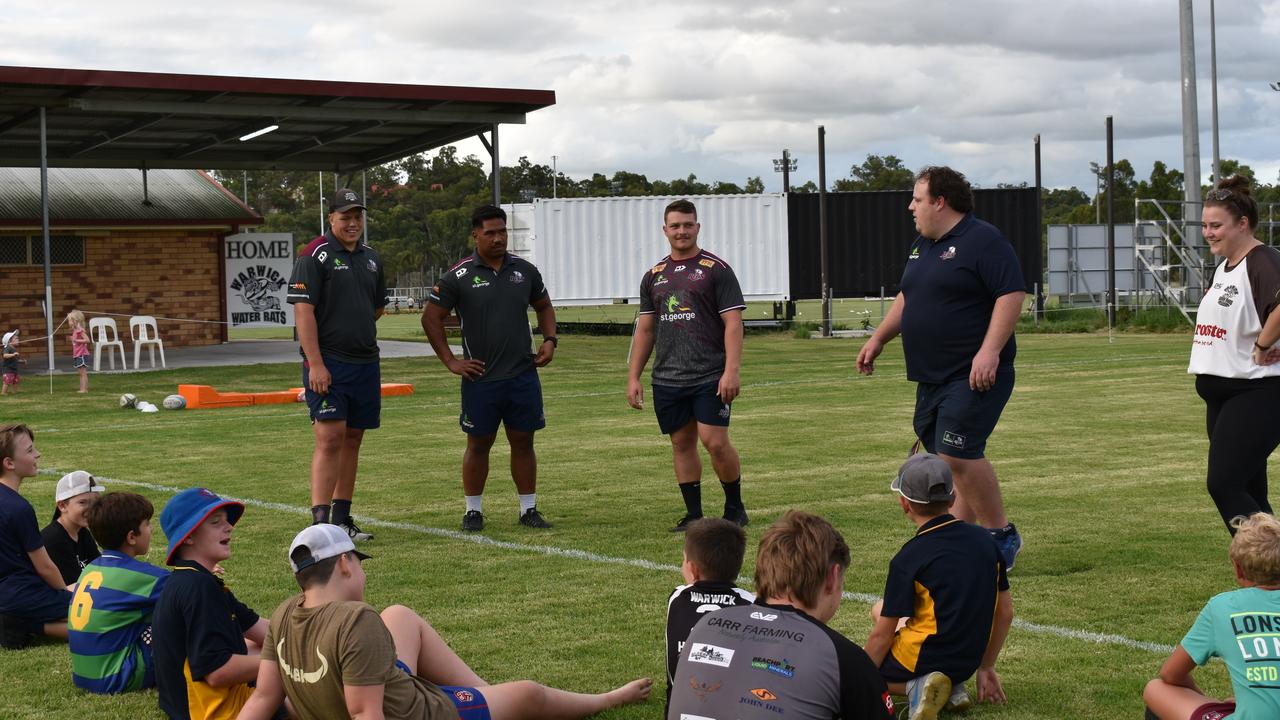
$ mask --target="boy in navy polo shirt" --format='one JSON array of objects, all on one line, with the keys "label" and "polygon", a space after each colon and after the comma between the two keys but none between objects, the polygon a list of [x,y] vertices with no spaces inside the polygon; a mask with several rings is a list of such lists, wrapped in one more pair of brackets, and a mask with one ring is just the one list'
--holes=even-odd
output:
[{"label": "boy in navy polo shirt", "polygon": [[[160,709],[175,720],[234,717],[251,696],[250,682],[257,676],[258,652],[267,631],[267,622],[238,600],[213,572],[218,563],[230,558],[230,542],[233,529],[245,510],[240,502],[224,500],[206,488],[191,488],[175,494],[160,514],[161,527],[170,544],[165,562],[173,567],[153,613],[153,652]],[[251,651],[245,640],[252,642],[255,648]]]},{"label": "boy in navy polo shirt", "polygon": [[934,454],[922,453],[908,458],[890,487],[899,493],[899,505],[918,530],[891,561],[884,596],[872,609],[874,625],[866,645],[867,653],[878,666],[891,692],[908,697],[909,720],[933,720],[942,708],[964,710],[972,704],[963,684],[976,670],[978,700],[1002,704],[1006,698],[994,666],[1014,616],[1001,551],[989,533],[948,514],[955,497],[949,465]]},{"label": "boy in navy polo shirt", "polygon": [[33,506],[18,493],[23,479],[36,475],[39,454],[34,445],[34,434],[25,424],[0,425],[0,646],[10,649],[19,649],[28,645],[34,635],[42,634],[63,639],[67,637],[67,610],[72,596],[56,566],[49,557],[41,538]]}]

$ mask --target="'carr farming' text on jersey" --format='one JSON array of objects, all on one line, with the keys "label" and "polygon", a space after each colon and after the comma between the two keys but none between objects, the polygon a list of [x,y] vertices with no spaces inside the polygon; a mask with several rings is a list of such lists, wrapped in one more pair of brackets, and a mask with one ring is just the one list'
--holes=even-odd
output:
[{"label": "'carr farming' text on jersey", "polygon": [[717,381],[724,372],[726,360],[723,313],[746,308],[739,283],[732,269],[721,258],[701,249],[695,257],[673,261],[669,255],[644,274],[640,290],[640,314],[655,315],[656,354],[651,376],[653,384],[685,387]]}]

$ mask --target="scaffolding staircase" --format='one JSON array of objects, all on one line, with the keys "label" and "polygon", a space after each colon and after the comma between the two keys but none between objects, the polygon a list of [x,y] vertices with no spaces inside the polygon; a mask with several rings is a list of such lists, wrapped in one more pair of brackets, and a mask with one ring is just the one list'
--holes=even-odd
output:
[{"label": "scaffolding staircase", "polygon": [[[1197,247],[1193,240],[1196,236],[1188,237],[1186,220],[1173,218],[1164,206],[1170,203],[1157,200],[1137,198],[1135,202],[1134,241],[1135,256],[1139,270],[1145,270],[1153,282],[1160,299],[1166,304],[1176,308],[1191,323],[1200,299],[1207,289],[1206,280],[1210,268],[1206,267],[1203,250]],[[1144,220],[1144,208],[1148,211]]]}]

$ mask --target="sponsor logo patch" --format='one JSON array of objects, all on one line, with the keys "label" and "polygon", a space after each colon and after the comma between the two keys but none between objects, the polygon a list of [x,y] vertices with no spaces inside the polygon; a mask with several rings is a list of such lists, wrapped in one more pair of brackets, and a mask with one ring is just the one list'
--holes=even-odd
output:
[{"label": "sponsor logo patch", "polygon": [[656,287],[667,283],[668,281],[666,277],[662,275],[658,275],[652,284]]},{"label": "sponsor logo patch", "polygon": [[769,702],[777,699],[777,696],[767,689],[765,688],[757,688],[750,690],[750,693],[757,698],[763,701]]},{"label": "sponsor logo patch", "polygon": [[662,271],[666,268],[666,263],[661,263],[656,265],[652,269],[652,273],[658,273]]},{"label": "sponsor logo patch", "polygon": [[[778,614],[768,613],[764,613],[757,611],[753,611],[750,616],[753,619],[771,622],[778,618]],[[725,406],[726,411],[729,406]]]},{"label": "sponsor logo patch", "polygon": [[459,279],[463,277],[468,273],[468,269],[465,267],[463,267],[458,269],[455,273],[455,277]]},{"label": "sponsor logo patch", "polygon": [[454,693],[455,698],[460,702],[465,703],[469,703],[471,702],[476,698],[472,692],[465,690],[455,690]]},{"label": "sponsor logo patch", "polygon": [[690,281],[695,282],[702,281],[706,276],[702,269],[698,268],[690,275]]},{"label": "sponsor logo patch", "polygon": [[472,287],[475,288],[487,287],[491,284],[478,275],[473,277]]},{"label": "sponsor logo patch", "polygon": [[751,668],[764,671],[786,678],[791,678],[795,676],[796,672],[796,667],[785,658],[780,661],[772,658],[762,657],[754,657],[751,662]]},{"label": "sponsor logo patch", "polygon": [[520,271],[516,270],[509,275],[509,281],[514,284],[520,284],[525,280],[525,276]]},{"label": "sponsor logo patch", "polygon": [[678,272],[683,272],[686,268],[686,266],[682,264],[683,265],[678,265],[674,268],[673,272],[680,273]]},{"label": "sponsor logo patch", "polygon": [[719,682],[714,684],[710,684],[698,681],[696,676],[691,676],[689,683],[694,694],[698,696],[701,701],[705,703],[708,695],[716,693],[721,689],[723,683]]},{"label": "sponsor logo patch", "polygon": [[1222,294],[1217,301],[1220,306],[1225,307],[1230,307],[1234,302],[1236,297],[1239,293],[1239,289],[1233,285],[1225,287]]},{"label": "sponsor logo patch", "polygon": [[940,255],[940,259],[944,261],[952,259],[956,256],[956,250],[955,246],[949,246],[949,248]]},{"label": "sponsor logo patch", "polygon": [[962,450],[965,446],[966,440],[965,436],[949,431],[944,431],[942,441],[943,443]]},{"label": "sponsor logo patch", "polygon": [[371,272],[377,272],[377,266],[374,260],[370,259],[367,262],[367,269]]},{"label": "sponsor logo patch", "polygon": [[920,255],[920,250],[918,246],[912,248],[912,250],[908,258],[909,261],[918,259]]},{"label": "sponsor logo patch", "polygon": [[704,643],[698,643],[693,645],[688,657],[689,661],[721,667],[730,667],[735,650]]},{"label": "sponsor logo patch", "polygon": [[709,268],[714,267],[715,263],[711,259],[703,259],[699,260],[699,265]]}]

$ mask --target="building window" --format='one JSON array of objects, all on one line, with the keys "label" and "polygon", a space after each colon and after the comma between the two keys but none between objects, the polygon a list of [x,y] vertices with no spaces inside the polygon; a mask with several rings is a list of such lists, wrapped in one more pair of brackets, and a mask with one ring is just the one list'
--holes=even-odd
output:
[{"label": "building window", "polygon": [[[37,236],[0,235],[0,266],[25,265],[43,266],[44,254],[43,237]],[[85,241],[83,237],[72,235],[50,235],[50,247],[51,265],[83,265],[85,261]]]},{"label": "building window", "polygon": [[28,238],[24,236],[0,235],[0,265],[28,265]]},{"label": "building window", "polygon": [[[85,246],[83,237],[65,235],[50,235],[50,251],[51,265],[82,265],[85,261]],[[31,239],[31,262],[35,265],[43,265],[43,237],[34,235]]]}]

